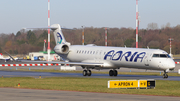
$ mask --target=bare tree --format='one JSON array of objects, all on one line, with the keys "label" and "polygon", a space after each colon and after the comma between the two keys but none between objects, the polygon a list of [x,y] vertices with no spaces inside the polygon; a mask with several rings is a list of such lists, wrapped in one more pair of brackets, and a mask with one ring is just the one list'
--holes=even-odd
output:
[{"label": "bare tree", "polygon": [[147,29],[155,30],[158,29],[158,24],[156,23],[149,23],[147,27]]}]

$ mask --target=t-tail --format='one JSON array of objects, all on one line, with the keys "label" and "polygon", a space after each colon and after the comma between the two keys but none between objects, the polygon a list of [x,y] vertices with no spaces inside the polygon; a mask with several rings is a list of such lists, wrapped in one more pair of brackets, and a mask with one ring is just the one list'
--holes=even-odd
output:
[{"label": "t-tail", "polygon": [[64,54],[68,54],[69,52],[69,48],[71,44],[68,42],[67,43],[62,32],[62,29],[69,29],[67,28],[61,28],[59,24],[54,24],[52,25],[51,26],[51,27],[36,28],[23,28],[26,29],[51,29],[53,32],[56,44],[55,48],[54,49],[55,52],[57,53]]},{"label": "t-tail", "polygon": [[69,52],[69,48],[71,44],[68,42],[67,43],[62,32],[62,29],[68,29],[66,28],[61,28],[59,24],[54,24],[50,27],[53,32],[56,44],[55,49],[54,47],[54,51],[58,54],[68,54]]},{"label": "t-tail", "polygon": [[62,30],[59,24],[53,24],[51,27],[51,28],[53,31],[54,36],[56,43],[56,45],[61,44],[66,44],[66,41],[62,32]]},{"label": "t-tail", "polygon": [[61,28],[59,24],[54,24],[52,25],[50,26],[52,27],[47,27],[33,28],[22,28],[25,29],[51,29],[53,32],[56,43],[56,45],[61,44],[70,44],[67,42],[66,41],[62,32],[62,29],[68,29],[66,28]]}]

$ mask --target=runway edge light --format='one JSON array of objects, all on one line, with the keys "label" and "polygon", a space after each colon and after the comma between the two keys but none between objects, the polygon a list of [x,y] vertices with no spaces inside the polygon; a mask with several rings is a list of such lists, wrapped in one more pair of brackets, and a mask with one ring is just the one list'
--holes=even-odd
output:
[{"label": "runway edge light", "polygon": [[140,88],[147,88],[145,89],[150,88],[155,88],[155,80],[153,79],[148,79],[146,80],[109,80],[108,83],[108,88],[137,88],[135,89]]}]

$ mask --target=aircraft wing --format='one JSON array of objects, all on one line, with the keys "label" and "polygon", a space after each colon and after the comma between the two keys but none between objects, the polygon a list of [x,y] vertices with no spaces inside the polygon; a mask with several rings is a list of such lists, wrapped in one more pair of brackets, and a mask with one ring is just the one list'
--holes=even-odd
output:
[{"label": "aircraft wing", "polygon": [[8,54],[10,58],[8,59],[12,59],[14,62],[15,60],[10,54],[5,51],[6,53],[7,54]]},{"label": "aircraft wing", "polygon": [[21,62],[25,62],[38,63],[46,63],[59,64],[65,65],[66,64],[80,66],[98,66],[102,67],[104,63],[99,63],[85,62],[68,62],[54,61],[38,61],[24,60],[18,60]]}]

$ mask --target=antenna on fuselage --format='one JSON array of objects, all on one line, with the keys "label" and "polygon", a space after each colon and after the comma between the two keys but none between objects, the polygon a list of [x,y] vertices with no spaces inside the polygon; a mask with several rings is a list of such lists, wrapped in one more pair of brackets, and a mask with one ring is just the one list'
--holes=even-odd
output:
[{"label": "antenna on fuselage", "polygon": [[147,49],[149,49],[149,46],[147,46]]}]

